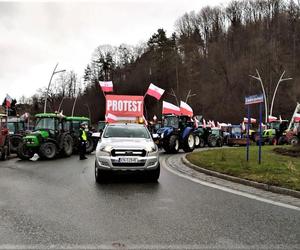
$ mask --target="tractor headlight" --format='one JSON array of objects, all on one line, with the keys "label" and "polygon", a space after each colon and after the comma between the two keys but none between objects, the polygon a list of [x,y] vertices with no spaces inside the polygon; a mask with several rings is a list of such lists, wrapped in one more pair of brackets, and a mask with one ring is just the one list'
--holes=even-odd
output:
[{"label": "tractor headlight", "polygon": [[161,133],[160,138],[163,139],[164,137],[164,133]]}]

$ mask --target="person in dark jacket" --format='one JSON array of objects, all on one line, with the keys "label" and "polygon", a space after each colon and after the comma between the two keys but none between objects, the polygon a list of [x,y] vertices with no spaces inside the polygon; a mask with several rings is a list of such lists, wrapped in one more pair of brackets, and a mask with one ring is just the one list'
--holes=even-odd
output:
[{"label": "person in dark jacket", "polygon": [[86,125],[87,124],[83,123],[80,125],[79,132],[79,146],[78,144],[79,154],[80,160],[83,160],[88,158],[85,155],[86,151],[87,135],[86,130],[85,132]]}]

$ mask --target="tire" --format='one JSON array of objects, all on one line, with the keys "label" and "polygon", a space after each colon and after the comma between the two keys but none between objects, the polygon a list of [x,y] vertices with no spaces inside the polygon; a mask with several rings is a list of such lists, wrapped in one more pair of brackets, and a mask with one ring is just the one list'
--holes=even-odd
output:
[{"label": "tire", "polygon": [[92,138],[90,137],[87,138],[86,147],[86,153],[89,154],[92,152],[93,152],[94,148],[94,142]]},{"label": "tire", "polygon": [[52,142],[45,142],[43,143],[42,143],[39,150],[39,154],[41,158],[50,160],[51,159],[55,158],[56,155],[58,150],[57,151],[57,146]]},{"label": "tire", "polygon": [[217,138],[215,136],[211,135],[209,135],[208,138],[208,146],[211,147],[216,147],[217,145]]},{"label": "tire", "polygon": [[179,139],[177,135],[171,135],[169,139],[166,142],[163,148],[164,148],[164,150],[168,153],[177,153],[179,150]]},{"label": "tire", "polygon": [[72,155],[73,151],[73,139],[71,135],[69,134],[63,134],[61,138],[61,142],[60,140],[61,145],[61,149],[62,155],[68,157]]},{"label": "tire", "polygon": [[193,134],[191,133],[189,133],[183,142],[183,148],[184,152],[192,152],[194,150],[195,146],[195,139]]},{"label": "tire", "polygon": [[11,153],[17,153],[18,147],[22,142],[22,137],[19,135],[11,135],[10,138],[10,149]]},{"label": "tire", "polygon": [[109,173],[110,175],[109,171],[103,170],[98,169],[95,165],[95,179],[96,183],[100,183],[99,184],[108,182],[109,180]]},{"label": "tire", "polygon": [[223,146],[222,139],[219,138],[217,141],[217,145],[218,147],[222,147]]},{"label": "tire", "polygon": [[195,135],[195,148],[199,148],[200,146],[200,139],[199,135]]},{"label": "tire", "polygon": [[200,142],[199,146],[200,148],[204,148],[205,146],[205,142],[203,138],[200,138]]},{"label": "tire", "polygon": [[147,171],[148,177],[147,179],[151,182],[157,182],[159,178],[160,174],[160,164],[158,164],[158,166],[155,170],[151,170]]},{"label": "tire", "polygon": [[17,155],[20,159],[24,160],[28,160],[33,157],[34,153],[35,153],[34,150],[28,147],[27,147],[25,142],[21,142],[18,147],[17,150]]},{"label": "tire", "polygon": [[298,145],[299,143],[299,138],[297,136],[293,136],[290,140],[290,144],[293,145]]},{"label": "tire", "polygon": [[3,146],[1,150],[0,151],[0,159],[1,161],[5,161],[7,159],[8,155],[8,147],[7,146]]},{"label": "tire", "polygon": [[284,136],[280,136],[282,137],[279,137],[278,141],[278,145],[282,145],[286,144],[286,137]]}]

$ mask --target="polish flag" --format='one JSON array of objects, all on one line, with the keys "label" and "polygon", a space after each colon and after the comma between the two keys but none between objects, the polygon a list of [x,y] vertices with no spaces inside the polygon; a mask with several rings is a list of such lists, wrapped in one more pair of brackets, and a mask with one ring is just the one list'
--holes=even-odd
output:
[{"label": "polish flag", "polygon": [[245,122],[242,122],[242,126],[240,127],[242,127],[242,131],[245,131],[246,129]]},{"label": "polish flag", "polygon": [[205,128],[206,128],[207,124],[206,125],[206,120],[204,118],[202,121],[202,127]]},{"label": "polish flag", "polygon": [[163,101],[163,105],[162,114],[171,114],[180,115],[180,108],[170,103]]},{"label": "polish flag", "polygon": [[[256,123],[256,119],[252,118],[250,118],[250,123]],[[243,121],[244,123],[248,123],[248,118],[244,118]]]},{"label": "polish flag", "polygon": [[193,111],[191,107],[186,103],[182,101],[180,103],[180,111],[182,115],[193,116]]},{"label": "polish flag", "polygon": [[221,125],[218,121],[217,124],[217,128],[221,129]]},{"label": "polish flag", "polygon": [[164,94],[165,90],[160,88],[155,85],[151,83],[150,84],[146,94],[152,96],[158,100],[160,100],[161,96]]},{"label": "polish flag", "polygon": [[196,129],[199,127],[199,121],[195,116],[194,118],[194,125]]},{"label": "polish flag", "polygon": [[268,118],[268,122],[272,122],[277,121],[277,117],[269,115]]},{"label": "polish flag", "polygon": [[294,115],[294,121],[296,122],[300,122],[300,114],[298,113]]},{"label": "polish flag", "polygon": [[100,86],[103,92],[113,92],[113,82],[111,81],[99,81]]},{"label": "polish flag", "polygon": [[110,113],[109,112],[106,116],[106,122],[111,123],[117,122],[118,120],[117,116],[114,115]]},{"label": "polish flag", "polygon": [[211,121],[212,128],[213,126],[215,129],[216,125],[215,127],[215,122],[213,121]]},{"label": "polish flag", "polygon": [[11,107],[12,99],[7,93],[5,100],[6,100],[6,107],[9,108]]},{"label": "polish flag", "polygon": [[147,127],[148,126],[148,122],[145,117],[143,114],[143,117],[144,123]]}]

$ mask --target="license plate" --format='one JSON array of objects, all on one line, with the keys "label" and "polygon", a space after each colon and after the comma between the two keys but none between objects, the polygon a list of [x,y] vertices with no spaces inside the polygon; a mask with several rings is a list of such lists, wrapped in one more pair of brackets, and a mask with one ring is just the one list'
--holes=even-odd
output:
[{"label": "license plate", "polygon": [[137,163],[138,161],[138,159],[136,158],[119,158],[119,163]]}]

